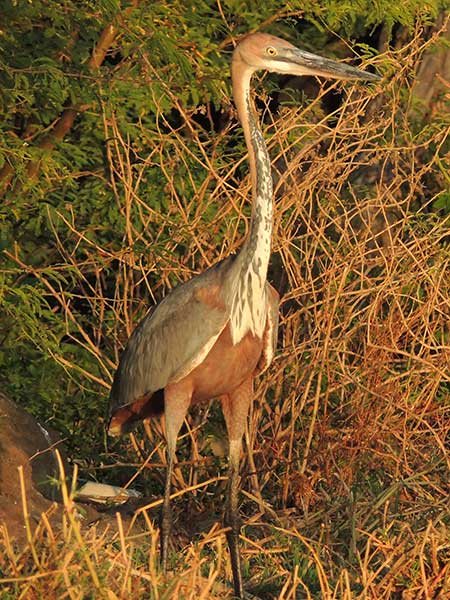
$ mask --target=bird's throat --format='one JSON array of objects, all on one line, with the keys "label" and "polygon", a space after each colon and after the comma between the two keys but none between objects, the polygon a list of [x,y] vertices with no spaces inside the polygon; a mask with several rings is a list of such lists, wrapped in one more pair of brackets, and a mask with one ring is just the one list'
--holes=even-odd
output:
[{"label": "bird's throat", "polygon": [[248,149],[252,183],[252,214],[249,234],[242,247],[238,260],[239,272],[237,286],[232,305],[231,326],[233,343],[238,343],[248,331],[261,338],[265,327],[267,315],[266,280],[271,248],[273,202],[272,198],[273,190],[270,160],[265,142],[254,111],[250,94],[249,85],[243,87],[241,101],[236,103],[243,128]]}]

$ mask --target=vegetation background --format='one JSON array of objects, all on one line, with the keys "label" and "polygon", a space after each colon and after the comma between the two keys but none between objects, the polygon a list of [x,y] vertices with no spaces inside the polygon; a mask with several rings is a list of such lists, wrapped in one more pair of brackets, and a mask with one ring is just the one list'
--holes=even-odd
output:
[{"label": "vegetation background", "polygon": [[[132,485],[158,500],[164,471],[164,442],[158,422],[119,441],[107,440],[104,431],[108,392],[118,356],[134,326],[172,287],[239,248],[247,227],[249,187],[243,140],[230,97],[229,61],[234,42],[243,34],[257,29],[279,35],[309,50],[351,61],[384,76],[381,84],[365,86],[269,76],[257,81],[257,103],[274,166],[276,209],[270,280],[283,296],[279,348],[271,370],[260,381],[249,422],[242,468],[245,572],[249,590],[261,598],[402,598],[450,598],[449,485],[450,449],[449,321],[450,123],[450,35],[447,0],[360,1],[310,0],[286,2],[221,1],[3,0],[0,17],[0,190],[1,194],[0,375],[3,392],[61,433],[84,478]],[[221,522],[227,434],[215,403],[191,413],[181,441],[175,485],[177,520],[172,573],[165,581],[157,567],[157,535],[151,509],[140,509],[132,521],[119,517],[115,526],[82,528],[68,491],[60,528],[45,518],[24,549],[16,550],[3,527],[0,536],[0,598],[230,598],[230,569]]]}]

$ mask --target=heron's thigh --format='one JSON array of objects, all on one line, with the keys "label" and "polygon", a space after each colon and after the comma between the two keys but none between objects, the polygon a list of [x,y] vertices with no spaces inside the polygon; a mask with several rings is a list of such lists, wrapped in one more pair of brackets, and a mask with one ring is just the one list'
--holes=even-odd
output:
[{"label": "heron's thigh", "polygon": [[169,452],[174,453],[175,451],[177,437],[186,415],[191,401],[193,391],[191,383],[179,382],[180,383],[168,384],[164,390],[164,401],[165,407],[164,412],[167,441]]},{"label": "heron's thigh", "polygon": [[221,396],[220,399],[228,433],[230,443],[234,441],[241,440],[245,429],[246,420],[253,395],[253,377],[249,377],[237,388],[231,393]]}]

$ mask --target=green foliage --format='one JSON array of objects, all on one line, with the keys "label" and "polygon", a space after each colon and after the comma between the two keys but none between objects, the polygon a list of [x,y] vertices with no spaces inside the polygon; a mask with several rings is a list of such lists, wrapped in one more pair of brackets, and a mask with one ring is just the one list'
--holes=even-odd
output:
[{"label": "green foliage", "polygon": [[[376,58],[379,32],[395,47],[397,30],[408,40],[436,20],[447,1],[296,0],[282,5],[274,0],[158,2],[11,0],[2,3],[4,25],[0,33],[0,241],[2,256],[0,276],[0,377],[5,392],[66,436],[73,454],[93,464],[103,452],[103,429],[111,376],[121,348],[136,321],[173,286],[235,249],[245,229],[245,148],[231,107],[228,71],[233,39],[257,28],[281,35],[305,48],[344,58],[351,54],[343,38],[366,59]],[[386,452],[378,433],[358,430],[362,411],[370,411],[387,393],[382,386],[391,377],[397,393],[416,358],[427,369],[448,339],[448,329],[435,324],[441,316],[432,303],[448,258],[439,225],[450,213],[448,165],[448,99],[440,98],[433,120],[429,119],[419,101],[411,118],[411,87],[423,50],[401,55],[402,87],[398,89],[400,47],[379,61],[376,67],[388,73],[376,119],[361,130],[364,110],[360,111],[341,137],[332,135],[342,120],[334,105],[347,102],[347,113],[357,105],[358,90],[324,95],[317,101],[318,84],[312,82],[313,94],[288,81],[279,108],[286,111],[286,137],[277,138],[276,109],[262,113],[273,156],[299,167],[280,183],[287,188],[294,180],[297,197],[288,197],[277,213],[278,241],[270,275],[286,293],[278,389],[266,393],[267,409],[281,396],[293,394],[292,406],[277,409],[281,432],[270,430],[271,418],[266,419],[264,433],[272,437],[271,456],[292,432],[289,454],[267,485],[274,507],[296,504],[295,489],[281,489],[311,448],[325,454],[334,442],[326,427],[353,428],[361,435],[361,452],[351,445],[332,454],[333,468],[320,484],[322,494],[333,498],[336,471],[349,464],[363,472],[336,500],[330,514],[337,523],[350,496],[382,502],[384,489],[395,491],[367,447]],[[377,196],[405,215],[400,266],[386,252],[375,255],[373,239],[357,257],[359,227],[369,213],[358,212],[356,197],[368,212]],[[375,337],[380,320],[392,319],[388,341],[379,333],[377,358],[396,335],[399,319],[393,308],[414,316],[413,331],[403,330],[384,372],[363,364],[368,343],[362,332],[361,313],[369,320]],[[304,540],[293,541],[285,558],[318,595],[319,570],[304,559]],[[91,55],[110,25],[119,30],[98,69],[90,65]],[[426,278],[419,260],[406,244],[420,234],[429,243]],[[423,306],[430,307],[430,321],[421,333],[433,356],[421,356],[415,336]],[[356,542],[349,518],[332,541],[341,549]],[[76,117],[61,137],[51,138],[60,119],[75,109]],[[323,331],[331,332],[325,343],[334,365],[316,363],[317,348],[324,348]],[[394,273],[401,294],[386,292],[385,274]],[[441,381],[433,388],[434,400],[448,399],[448,387]],[[315,389],[323,404],[315,406],[300,394]],[[339,278],[327,267],[343,252]],[[324,427],[306,439],[319,415]],[[412,406],[417,400],[417,389],[405,390]],[[350,402],[364,388],[371,398]],[[305,410],[292,426],[295,405]],[[372,177],[371,166],[378,165],[383,177]],[[337,338],[345,340],[345,348],[332,349]],[[346,303],[334,305],[344,287]],[[278,576],[267,567],[270,578],[280,587]],[[299,376],[299,359],[306,365]],[[272,94],[277,99],[278,79]],[[301,103],[303,114],[293,111]]]}]

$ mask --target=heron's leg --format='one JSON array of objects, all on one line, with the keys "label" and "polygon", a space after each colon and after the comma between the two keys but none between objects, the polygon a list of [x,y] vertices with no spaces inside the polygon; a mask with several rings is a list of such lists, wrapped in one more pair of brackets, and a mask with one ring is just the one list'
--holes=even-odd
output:
[{"label": "heron's leg", "polygon": [[165,406],[164,410],[167,443],[167,468],[163,502],[160,515],[160,541],[161,561],[163,572],[167,572],[168,543],[172,520],[171,515],[170,499],[171,481],[176,450],[177,437],[182,424],[187,412],[192,396],[192,389],[187,389],[181,384],[169,384],[164,391]]},{"label": "heron's leg", "polygon": [[253,393],[253,379],[251,377],[231,394],[221,397],[223,411],[227,427],[229,439],[229,463],[228,496],[225,514],[225,524],[228,528],[227,537],[230,553],[233,576],[233,580],[235,595],[239,598],[243,598],[243,586],[239,544],[240,522],[238,507],[239,477],[239,462],[243,436],[248,412]]}]

